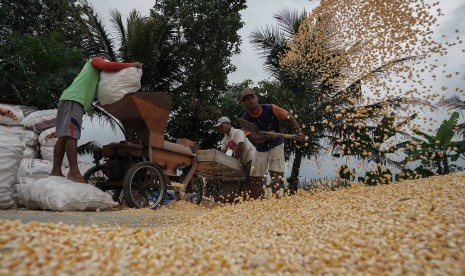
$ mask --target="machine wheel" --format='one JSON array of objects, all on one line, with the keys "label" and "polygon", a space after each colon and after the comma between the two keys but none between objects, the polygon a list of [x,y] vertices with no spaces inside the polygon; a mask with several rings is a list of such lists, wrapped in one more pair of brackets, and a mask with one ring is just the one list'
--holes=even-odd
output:
[{"label": "machine wheel", "polygon": [[136,208],[142,208],[149,207],[153,209],[157,209],[166,197],[166,182],[162,170],[155,164],[151,162],[141,162],[131,167],[126,174],[123,181],[123,192],[125,200],[129,207]]},{"label": "machine wheel", "polygon": [[198,176],[194,175],[191,182],[186,188],[186,192],[187,200],[191,202],[196,204],[200,204],[203,194],[203,188],[204,184],[202,179]]},{"label": "machine wheel", "polygon": [[[99,183],[109,181],[109,179],[104,172],[107,168],[105,165],[97,165],[87,170],[83,176],[86,181],[91,184],[97,187],[99,187]],[[116,190],[109,190],[105,191],[105,192],[109,193],[114,201],[119,202],[120,194],[121,196],[122,190],[120,189]]]}]

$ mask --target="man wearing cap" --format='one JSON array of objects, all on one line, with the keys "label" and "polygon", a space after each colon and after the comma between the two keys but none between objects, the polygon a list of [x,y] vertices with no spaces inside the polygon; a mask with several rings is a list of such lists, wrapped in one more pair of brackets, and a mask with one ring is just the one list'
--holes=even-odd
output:
[{"label": "man wearing cap", "polygon": [[59,100],[57,111],[56,126],[56,133],[58,139],[54,147],[54,163],[51,175],[56,176],[63,176],[61,168],[65,153],[66,153],[69,162],[70,170],[67,178],[73,181],[82,183],[86,183],[78,168],[77,161],[77,141],[81,135],[81,126],[84,113],[88,111],[96,97],[98,84],[101,71],[110,72],[116,72],[126,68],[132,67],[141,68],[142,64],[139,62],[129,63],[111,62],[111,57],[106,53],[102,52],[89,61],[87,61],[81,71],[71,84],[62,94]]},{"label": "man wearing cap", "polygon": [[[271,187],[273,195],[279,197],[279,192],[283,184],[283,179],[285,166],[284,151],[284,139],[273,134],[254,134],[246,130],[245,134],[250,141],[255,145],[256,151],[252,163],[250,175],[251,197],[256,199],[264,197],[263,187],[260,183],[261,178],[266,176],[268,170],[271,178]],[[304,141],[305,137],[302,133],[296,120],[290,113],[274,104],[259,104],[258,99],[254,92],[251,88],[247,87],[241,91],[241,98],[242,102],[246,108],[246,112],[242,115],[242,118],[256,125],[260,131],[280,133],[279,120],[288,120],[291,125],[295,130],[296,133],[294,139]]]},{"label": "man wearing cap", "polygon": [[[228,117],[221,117],[215,126],[225,135],[221,143],[221,151],[226,153],[229,148],[232,151],[235,158],[239,159],[242,165],[244,166],[246,175],[246,186],[249,186],[249,178],[252,160],[255,153],[255,148],[245,135],[241,129],[235,129],[232,125]],[[244,191],[249,189],[248,188],[240,186],[239,192]]]}]

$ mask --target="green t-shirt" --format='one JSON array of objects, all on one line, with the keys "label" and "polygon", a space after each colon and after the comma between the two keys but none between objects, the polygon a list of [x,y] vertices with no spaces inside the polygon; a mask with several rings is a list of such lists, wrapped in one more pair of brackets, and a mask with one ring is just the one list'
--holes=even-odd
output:
[{"label": "green t-shirt", "polygon": [[68,100],[77,102],[83,105],[84,111],[89,110],[96,96],[97,92],[98,84],[100,76],[100,71],[93,67],[90,61],[88,61],[73,82],[61,95],[60,100]]}]

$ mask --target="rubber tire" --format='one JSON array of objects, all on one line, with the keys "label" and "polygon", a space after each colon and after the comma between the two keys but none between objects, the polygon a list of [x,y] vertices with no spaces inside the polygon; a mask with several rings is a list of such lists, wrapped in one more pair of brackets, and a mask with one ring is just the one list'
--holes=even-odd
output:
[{"label": "rubber tire", "polygon": [[[157,209],[165,199],[167,193],[166,188],[167,185],[163,171],[161,170],[159,166],[151,162],[140,162],[131,167],[127,172],[124,178],[123,183],[123,192],[125,200],[129,207],[134,208],[144,208],[149,207],[153,209]],[[139,178],[138,173],[140,174],[141,170],[145,170],[146,169],[150,170],[157,179],[158,184],[159,182],[158,197],[153,199],[153,203],[154,204],[150,205],[148,189],[142,190],[147,194],[143,196],[146,202],[142,202],[134,198],[134,192],[139,190],[134,189],[134,185],[135,177]]]},{"label": "rubber tire", "polygon": [[[96,173],[96,172],[104,170],[107,167],[104,165],[97,165],[93,167],[92,167],[88,170],[87,170],[83,176],[85,180],[89,182],[89,178],[90,178],[92,174]],[[112,190],[112,192],[108,191],[105,192],[109,193],[112,197],[112,198],[114,201],[119,202],[119,198],[122,192],[122,190],[120,189],[118,190]],[[90,183],[98,188],[96,184],[91,182]]]},{"label": "rubber tire", "polygon": [[197,197],[192,196],[188,198],[188,202],[189,201],[198,205],[199,203],[200,205],[203,195],[203,186],[204,186],[203,182],[198,176],[194,175],[194,178],[193,176],[192,181],[188,186],[186,190],[186,193],[194,193],[194,191],[197,191],[196,196]]}]

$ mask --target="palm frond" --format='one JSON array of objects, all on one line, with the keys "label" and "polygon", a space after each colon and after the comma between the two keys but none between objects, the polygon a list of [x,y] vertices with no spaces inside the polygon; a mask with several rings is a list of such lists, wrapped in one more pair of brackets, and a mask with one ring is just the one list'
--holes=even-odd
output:
[{"label": "palm frond", "polygon": [[127,60],[127,56],[123,55],[127,52],[123,49],[127,44],[126,32],[125,27],[123,23],[122,16],[120,12],[115,9],[110,12],[110,21],[113,25],[113,30],[114,28],[117,32],[118,37],[120,46],[121,47],[120,51],[122,54],[122,58],[123,60]]},{"label": "palm frond", "polygon": [[267,58],[276,47],[282,47],[285,43],[284,37],[281,31],[278,26],[267,26],[264,28],[254,28],[249,37],[251,43],[259,53],[261,57]]},{"label": "palm frond", "polygon": [[91,108],[87,113],[87,114],[92,122],[93,119],[97,119],[101,125],[108,124],[112,130],[112,131],[116,131],[117,126],[122,132],[126,139],[127,137],[127,132],[126,130],[116,118],[107,112],[103,109],[96,103],[94,103]]},{"label": "palm frond", "polygon": [[84,33],[83,42],[84,46],[89,53],[92,54],[98,53],[98,52],[103,50],[107,52],[114,60],[115,56],[115,53],[113,49],[113,43],[109,36],[108,32],[106,30],[98,13],[95,12],[93,8],[90,4],[83,5],[83,12],[84,17],[82,17],[81,25],[83,25],[83,29]]},{"label": "palm frond", "polygon": [[278,11],[278,12],[274,14],[273,18],[277,20],[278,24],[283,32],[287,40],[288,39],[292,39],[297,33],[300,26],[302,22],[306,17],[306,13],[304,9],[300,14],[298,11],[294,10],[287,9],[283,9]]},{"label": "palm frond", "polygon": [[463,100],[457,95],[455,95],[450,98],[446,99],[446,105],[452,108],[461,110],[465,110],[465,100]]},{"label": "palm frond", "polygon": [[93,140],[78,146],[77,151],[78,154],[81,155],[88,154],[92,154],[94,149],[99,148],[100,146],[100,144],[96,141]]}]

